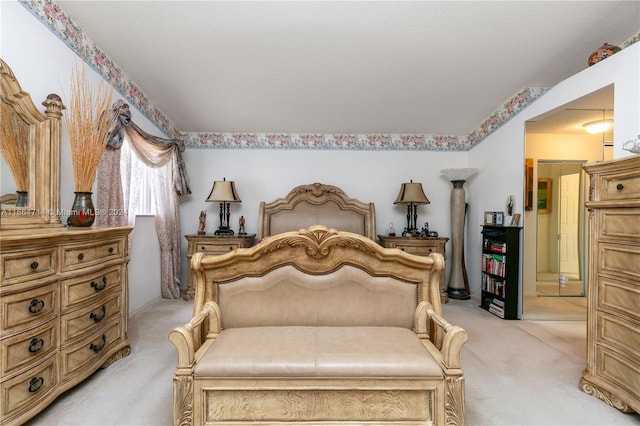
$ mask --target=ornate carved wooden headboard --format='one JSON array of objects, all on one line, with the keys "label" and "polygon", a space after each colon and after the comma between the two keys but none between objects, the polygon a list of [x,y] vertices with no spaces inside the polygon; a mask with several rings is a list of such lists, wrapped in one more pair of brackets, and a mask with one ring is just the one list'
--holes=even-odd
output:
[{"label": "ornate carved wooden headboard", "polygon": [[318,183],[296,186],[286,196],[269,203],[261,202],[259,210],[259,239],[284,232],[295,231],[308,228],[313,225],[321,225],[341,231],[354,232],[374,240],[376,236],[375,207],[373,203],[366,203],[348,197],[343,190],[335,186]]}]

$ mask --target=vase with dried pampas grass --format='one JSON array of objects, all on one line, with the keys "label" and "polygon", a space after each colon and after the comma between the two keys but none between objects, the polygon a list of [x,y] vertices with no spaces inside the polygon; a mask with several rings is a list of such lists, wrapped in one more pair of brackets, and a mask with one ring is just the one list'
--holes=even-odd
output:
[{"label": "vase with dried pampas grass", "polygon": [[2,102],[0,105],[0,118],[1,122],[0,133],[0,151],[14,178],[14,182],[16,186],[17,197],[16,206],[23,207],[28,205],[29,167],[29,128],[27,123],[22,120],[10,106]]},{"label": "vase with dried pampas grass", "polygon": [[95,89],[90,86],[83,66],[80,71],[76,68],[72,69],[70,98],[65,119],[68,128],[76,196],[69,218],[69,223],[73,226],[91,226],[95,219],[95,212],[91,197],[92,188],[101,158],[106,148],[112,119],[109,111],[113,95],[113,87],[101,80]]}]

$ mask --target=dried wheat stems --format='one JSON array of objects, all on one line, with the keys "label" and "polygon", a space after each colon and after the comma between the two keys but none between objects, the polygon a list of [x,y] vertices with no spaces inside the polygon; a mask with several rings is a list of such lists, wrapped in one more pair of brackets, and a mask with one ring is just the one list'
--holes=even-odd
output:
[{"label": "dried wheat stems", "polygon": [[11,107],[3,102],[0,102],[0,120],[1,124],[0,133],[0,150],[2,156],[12,172],[16,186],[17,191],[28,191],[29,181],[29,129],[28,124],[23,121]]},{"label": "dried wheat stems", "polygon": [[69,102],[65,119],[68,128],[74,177],[76,192],[91,192],[99,163],[108,142],[108,133],[110,128],[111,116],[109,111],[113,95],[113,86],[107,85],[102,79],[94,91],[87,80],[84,64],[81,70],[74,68],[71,75],[71,89]]}]

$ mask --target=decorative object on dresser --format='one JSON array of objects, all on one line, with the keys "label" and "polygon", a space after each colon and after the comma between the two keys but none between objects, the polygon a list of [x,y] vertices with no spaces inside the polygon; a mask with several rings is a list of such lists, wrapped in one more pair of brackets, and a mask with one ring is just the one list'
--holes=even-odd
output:
[{"label": "decorative object on dresser", "polygon": [[439,293],[439,277],[444,268],[443,257],[436,252],[426,256],[411,256],[399,250],[386,249],[364,235],[317,226],[270,236],[251,248],[236,250],[220,257],[196,253],[190,264],[197,278],[193,317],[190,322],[171,331],[168,337],[177,349],[178,359],[174,377],[174,425],[252,424],[257,425],[292,424],[463,425],[465,421],[465,386],[460,354],[468,337],[465,330],[448,322],[443,316]]},{"label": "decorative object on dresser", "polygon": [[[445,237],[431,237],[427,236],[411,237],[405,237],[385,236],[379,235],[378,240],[381,245],[386,248],[397,248],[407,253],[416,255],[427,256],[432,253],[440,253],[446,262],[446,242],[450,239]],[[449,300],[445,285],[445,273],[440,275],[440,297],[441,303],[448,303]]]},{"label": "decorative object on dresser", "polygon": [[[228,235],[204,234],[193,234],[185,235],[188,244],[187,253],[187,265],[190,265],[192,256],[198,252],[217,255],[224,254],[239,248],[245,248],[254,246],[256,234]],[[184,301],[192,301],[195,291],[195,278],[193,270],[189,269],[187,273],[187,287],[183,295]]]},{"label": "decorative object on dresser", "polygon": [[483,235],[481,285],[481,307],[503,319],[517,319],[518,314],[517,309],[519,298],[519,266],[520,234],[521,228],[513,226],[505,227],[501,225],[484,225],[482,231]]},{"label": "decorative object on dresser", "polygon": [[468,280],[466,274],[466,267],[464,260],[464,235],[466,212],[466,198],[465,191],[463,186],[466,180],[478,172],[478,169],[472,168],[460,168],[456,169],[444,169],[439,172],[451,181],[453,187],[451,192],[450,203],[451,233],[452,244],[451,267],[447,291],[450,298],[459,299],[469,299],[470,295],[468,290],[469,286]]},{"label": "decorative object on dresser", "polygon": [[367,203],[348,197],[342,189],[336,186],[318,183],[295,186],[285,197],[277,199],[269,203],[261,202],[259,209],[259,228],[258,237],[259,241],[269,236],[288,231],[295,231],[319,224],[342,231],[348,231],[363,235],[375,241],[376,233],[375,207],[373,203]]},{"label": "decorative object on dresser", "polygon": [[84,65],[80,72],[76,67],[71,72],[71,86],[68,112],[65,116],[69,137],[75,187],[75,198],[69,216],[69,222],[72,226],[89,227],[95,222],[95,209],[91,198],[93,185],[99,164],[108,142],[109,136],[115,117],[110,114],[110,107],[114,89],[101,80],[94,92],[87,80]]},{"label": "decorative object on dresser", "polygon": [[589,236],[588,255],[587,364],[580,381],[580,388],[585,392],[624,412],[640,412],[640,275],[640,154],[629,157],[596,163],[585,164],[583,168],[590,177],[589,200],[585,203],[588,210],[588,230]]},{"label": "decorative object on dresser", "polygon": [[238,194],[233,181],[226,181],[225,177],[222,181],[214,181],[214,182],[211,192],[206,200],[208,202],[220,202],[220,210],[219,214],[220,220],[220,227],[215,231],[215,235],[234,235],[234,231],[230,227],[230,203],[241,202],[241,200]]},{"label": "decorative object on dresser", "polygon": [[417,224],[417,204],[430,204],[430,202],[424,193],[421,183],[414,183],[411,179],[410,183],[402,183],[400,190],[394,204],[407,204],[407,226],[401,236],[414,236],[418,233]]},{"label": "decorative object on dresser", "polygon": [[[59,171],[61,126],[62,112],[65,108],[58,95],[50,94],[42,104],[46,107],[44,114],[38,110],[29,94],[23,91],[13,72],[5,62],[0,59],[0,102],[2,106],[2,121],[10,120],[20,127],[24,127],[29,139],[26,142],[28,154],[28,170],[26,170],[28,184],[26,205],[22,206],[16,204],[18,199],[16,192],[23,189],[19,187],[9,196],[2,195],[3,203],[0,207],[1,218],[0,223],[0,230],[52,227],[61,227],[59,202],[60,180]],[[4,204],[11,199],[16,200],[11,204]],[[8,183],[3,180],[3,187]],[[16,143],[24,144],[25,140]]]}]

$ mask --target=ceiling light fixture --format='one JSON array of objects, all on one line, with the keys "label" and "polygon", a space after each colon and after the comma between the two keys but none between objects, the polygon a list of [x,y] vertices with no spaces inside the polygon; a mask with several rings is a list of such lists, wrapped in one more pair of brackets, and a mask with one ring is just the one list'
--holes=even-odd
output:
[{"label": "ceiling light fixture", "polygon": [[583,126],[587,132],[593,134],[600,133],[604,132],[610,128],[613,123],[613,119],[603,119],[605,120],[600,120],[584,123]]}]

